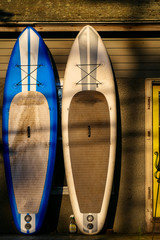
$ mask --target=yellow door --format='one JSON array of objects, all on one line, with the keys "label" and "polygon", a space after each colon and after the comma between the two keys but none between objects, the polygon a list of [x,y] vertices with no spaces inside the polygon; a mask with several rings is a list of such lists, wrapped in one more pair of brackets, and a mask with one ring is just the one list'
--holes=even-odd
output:
[{"label": "yellow door", "polygon": [[[158,183],[156,177],[159,178],[160,176],[159,171],[157,172],[158,163],[159,163],[160,144],[160,109],[160,86],[153,86],[153,217],[160,217],[160,186],[158,190]],[[157,201],[157,205],[156,207],[156,203]],[[158,196],[158,198],[156,197]],[[157,194],[158,192],[158,195]]]}]

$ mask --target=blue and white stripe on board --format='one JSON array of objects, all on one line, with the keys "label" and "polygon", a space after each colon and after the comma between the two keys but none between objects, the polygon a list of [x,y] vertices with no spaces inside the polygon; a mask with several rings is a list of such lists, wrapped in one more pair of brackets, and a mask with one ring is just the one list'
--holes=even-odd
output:
[{"label": "blue and white stripe on board", "polygon": [[[42,225],[46,211],[52,183],[52,179],[55,161],[57,137],[57,100],[55,80],[55,76],[49,51],[40,35],[31,27],[27,27],[18,38],[14,45],[8,66],[5,82],[3,100],[3,117],[2,124],[3,150],[7,184],[12,213],[15,225],[19,232],[30,234],[39,231]],[[35,185],[35,176],[34,174],[37,170],[37,166],[40,166],[41,172],[39,179],[44,179],[37,183],[38,193],[32,192],[29,186]],[[39,149],[46,167],[46,170],[39,157]],[[44,133],[45,128],[45,137],[41,143],[39,135]],[[36,101],[42,98],[43,106]],[[35,141],[35,131],[37,135],[38,141]],[[38,159],[36,163],[33,159],[33,156]],[[20,140],[16,137],[21,135],[23,136]],[[22,121],[26,118],[26,124]],[[43,156],[42,147],[45,152]],[[26,155],[24,162],[24,151]],[[12,111],[16,115],[12,116]],[[25,149],[23,152],[21,145]],[[44,112],[48,114],[47,118]],[[23,182],[18,180],[22,178]],[[46,123],[46,119],[49,121]]]},{"label": "blue and white stripe on board", "polygon": [[39,42],[39,38],[37,34],[31,29],[30,30],[30,90],[32,91],[36,91],[37,81],[37,74],[38,60],[38,56]]},{"label": "blue and white stripe on board", "polygon": [[22,92],[31,91],[36,91],[37,81],[37,77],[38,59],[39,41],[39,37],[31,28],[27,28],[20,37],[19,40],[20,58],[20,62],[21,62],[19,67],[21,70],[21,80]]}]

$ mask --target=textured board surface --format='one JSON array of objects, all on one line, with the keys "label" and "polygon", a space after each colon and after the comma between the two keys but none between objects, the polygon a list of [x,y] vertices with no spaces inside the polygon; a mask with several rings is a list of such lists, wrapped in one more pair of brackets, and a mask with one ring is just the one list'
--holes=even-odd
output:
[{"label": "textured board surface", "polygon": [[12,101],[10,109],[9,118],[9,151],[11,166],[12,178],[14,190],[18,211],[20,213],[38,213],[43,192],[46,175],[48,160],[49,149],[50,129],[50,121],[49,110],[47,101],[42,93],[29,91],[17,94]]},{"label": "textured board surface", "polygon": [[94,91],[83,91],[76,94],[72,99],[70,107],[69,116],[69,138],[70,152],[73,175],[77,197],[79,203],[80,211],[83,213],[90,212],[99,213],[101,209],[105,188],[105,183],[107,175],[109,154],[110,140],[110,125],[109,112],[108,105],[104,96],[100,92]]}]

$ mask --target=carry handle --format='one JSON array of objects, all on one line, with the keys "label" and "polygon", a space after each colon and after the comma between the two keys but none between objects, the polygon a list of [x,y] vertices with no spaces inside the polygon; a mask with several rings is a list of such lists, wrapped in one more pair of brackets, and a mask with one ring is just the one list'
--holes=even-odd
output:
[{"label": "carry handle", "polygon": [[92,126],[88,125],[88,137],[91,137],[91,127]]},{"label": "carry handle", "polygon": [[30,132],[31,134],[30,126],[28,126],[27,129],[27,135],[29,139],[30,137]]}]

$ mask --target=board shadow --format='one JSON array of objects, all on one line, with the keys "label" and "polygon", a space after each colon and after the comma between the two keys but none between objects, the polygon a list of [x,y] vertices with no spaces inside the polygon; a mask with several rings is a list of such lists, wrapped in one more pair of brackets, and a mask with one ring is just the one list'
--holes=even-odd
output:
[{"label": "board shadow", "polygon": [[46,233],[57,232],[57,230],[59,219],[60,212],[63,193],[63,188],[65,176],[64,166],[63,155],[62,140],[61,119],[61,111],[62,91],[58,73],[55,62],[53,57],[48,49],[53,69],[55,75],[55,79],[57,92],[57,99],[58,119],[58,124],[57,141],[56,158],[55,162],[55,166],[53,176],[51,192],[49,200],[46,214],[43,225],[39,233],[41,234]]},{"label": "board shadow", "polygon": [[[114,175],[113,179],[112,190],[109,205],[105,223],[103,229],[102,228],[102,233],[110,232],[111,231],[112,233],[113,229],[116,212],[118,200],[120,183],[121,171],[121,163],[122,145],[122,139],[121,124],[121,120],[120,101],[118,92],[118,88],[114,72],[113,67],[112,68],[114,76],[115,88],[116,92],[116,96],[117,114],[117,140],[116,155],[115,164]],[[111,64],[112,66],[112,63]]]}]

